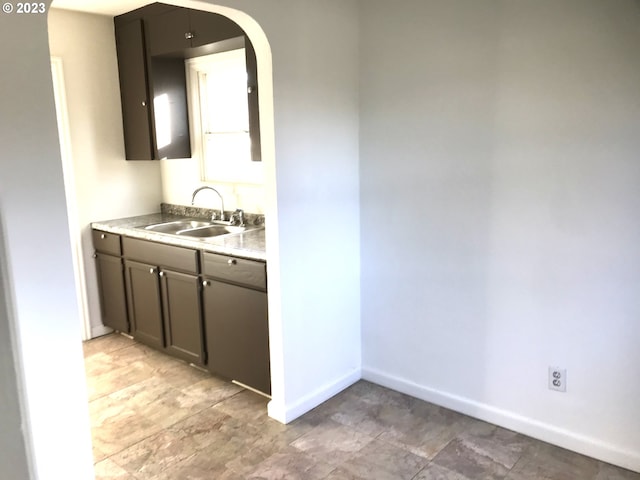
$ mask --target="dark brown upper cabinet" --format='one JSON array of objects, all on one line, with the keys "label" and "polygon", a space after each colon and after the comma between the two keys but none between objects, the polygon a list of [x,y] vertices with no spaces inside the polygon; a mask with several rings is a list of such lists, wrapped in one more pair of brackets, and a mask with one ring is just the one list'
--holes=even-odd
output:
[{"label": "dark brown upper cabinet", "polygon": [[252,44],[249,38],[245,35],[245,51],[247,71],[247,83],[249,118],[249,132],[251,143],[251,157],[253,161],[261,161],[261,143],[259,113],[258,92],[257,63],[257,58]]},{"label": "dark brown upper cabinet", "polygon": [[152,137],[152,124],[150,98],[148,83],[143,24],[141,18],[133,21],[119,25],[116,22],[116,44],[119,74],[126,159],[131,160],[137,159],[146,160],[154,158],[154,143]]},{"label": "dark brown upper cabinet", "polygon": [[184,60],[180,58],[154,56],[150,58],[150,87],[154,98],[152,107],[154,131],[152,137],[155,141],[154,158],[159,159],[166,158],[170,159],[191,157],[191,146],[189,126],[186,84],[186,76]]},{"label": "dark brown upper cabinet", "polygon": [[186,50],[244,35],[244,31],[234,22],[227,18],[218,14],[183,8],[177,8],[167,12],[149,17],[146,21],[149,52],[151,56],[166,55],[176,55],[182,58],[193,56]]},{"label": "dark brown upper cabinet", "polygon": [[212,53],[206,48],[217,42],[241,36],[245,36],[248,76],[247,90],[249,105],[250,134],[252,143],[252,160],[260,161],[260,136],[258,102],[257,63],[254,49],[244,32],[236,23],[222,15],[158,3],[154,3],[114,18],[123,118],[126,160],[146,160],[168,158],[191,158],[186,81],[184,59]]}]

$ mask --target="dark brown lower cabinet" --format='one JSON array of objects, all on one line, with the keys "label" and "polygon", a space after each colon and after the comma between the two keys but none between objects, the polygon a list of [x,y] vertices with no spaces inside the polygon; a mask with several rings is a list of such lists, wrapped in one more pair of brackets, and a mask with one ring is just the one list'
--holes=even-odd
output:
[{"label": "dark brown lower cabinet", "polygon": [[129,300],[129,312],[131,323],[131,333],[135,339],[189,362],[204,365],[204,342],[202,336],[202,323],[200,295],[198,275],[198,251],[124,236],[122,240],[122,248],[125,259],[127,291]]},{"label": "dark brown lower cabinet", "polygon": [[235,381],[269,395],[271,394],[266,264],[262,262],[155,242],[93,230],[93,240],[95,245],[104,323],[114,329],[130,333],[137,341],[197,365],[205,365],[212,373]]},{"label": "dark brown lower cabinet", "polygon": [[155,348],[164,349],[172,355],[192,363],[200,365],[204,365],[204,349],[202,333],[198,277],[165,269],[149,264],[125,260],[127,290],[129,298],[129,313],[132,325],[131,333],[135,339]]},{"label": "dark brown lower cabinet", "polygon": [[157,266],[138,262],[125,260],[125,274],[128,299],[129,315],[131,322],[131,334],[136,340],[156,348],[164,348],[164,337],[163,333],[161,299],[160,292],[159,272]]},{"label": "dark brown lower cabinet", "polygon": [[203,281],[203,298],[206,340],[208,353],[208,367],[211,372],[236,381],[270,395],[271,391],[267,301],[267,293],[211,279]]},{"label": "dark brown lower cabinet", "polygon": [[204,348],[201,321],[199,282],[198,276],[165,270],[160,271],[161,280],[166,349],[173,355],[192,363],[200,365],[204,365]]},{"label": "dark brown lower cabinet", "polygon": [[109,255],[97,252],[95,255],[98,278],[101,311],[103,324],[115,330],[127,333],[129,332],[129,324],[127,312],[127,305],[125,293],[125,284],[122,259],[118,256]]}]

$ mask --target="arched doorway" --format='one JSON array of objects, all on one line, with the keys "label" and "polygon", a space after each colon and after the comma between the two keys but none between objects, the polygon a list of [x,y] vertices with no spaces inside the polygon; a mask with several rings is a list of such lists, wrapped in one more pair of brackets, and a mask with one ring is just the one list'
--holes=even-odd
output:
[{"label": "arched doorway", "polygon": [[[275,226],[276,220],[275,167],[275,159],[273,115],[273,108],[271,52],[266,36],[258,24],[246,14],[237,10],[194,1],[177,1],[170,4],[226,15],[240,25],[250,38],[256,51],[258,64],[258,80],[261,92],[260,99],[260,119],[262,142],[262,160],[264,164],[266,197],[265,212],[269,220],[270,227]],[[267,262],[269,270],[269,292],[275,294],[270,302],[270,330],[278,339],[279,325],[279,295],[277,281],[279,277],[276,258]],[[278,366],[283,362],[278,362],[280,341],[276,340],[272,345],[272,370],[273,398],[278,398],[282,382],[277,379],[282,376],[278,371]],[[268,252],[277,250],[277,236],[271,232],[277,230],[269,228],[267,234]],[[79,261],[87,262],[92,250],[91,245],[84,242],[85,253],[79,255]]]}]

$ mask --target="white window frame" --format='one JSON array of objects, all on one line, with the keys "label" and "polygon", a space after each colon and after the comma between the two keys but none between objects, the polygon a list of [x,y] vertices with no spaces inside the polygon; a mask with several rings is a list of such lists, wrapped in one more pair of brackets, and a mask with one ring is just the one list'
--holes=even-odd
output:
[{"label": "white window frame", "polygon": [[[191,131],[192,156],[200,162],[200,174],[202,182],[221,182],[239,184],[264,185],[264,176],[262,162],[253,162],[250,155],[243,161],[232,162],[228,161],[217,162],[214,158],[215,165],[207,167],[206,162],[206,132],[204,131],[202,106],[207,104],[206,91],[201,85],[201,76],[212,63],[220,62],[232,55],[244,55],[244,38],[240,37],[220,43],[218,52],[207,55],[185,60],[187,83],[187,93]],[[213,172],[208,176],[207,172]]]}]

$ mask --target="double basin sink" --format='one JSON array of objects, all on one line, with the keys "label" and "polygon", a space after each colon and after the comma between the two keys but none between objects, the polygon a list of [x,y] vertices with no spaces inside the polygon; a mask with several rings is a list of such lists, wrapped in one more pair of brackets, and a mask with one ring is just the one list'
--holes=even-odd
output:
[{"label": "double basin sink", "polygon": [[197,239],[207,239],[223,235],[236,234],[263,227],[250,227],[229,225],[194,219],[186,219],[148,225],[141,228],[148,231]]}]

